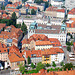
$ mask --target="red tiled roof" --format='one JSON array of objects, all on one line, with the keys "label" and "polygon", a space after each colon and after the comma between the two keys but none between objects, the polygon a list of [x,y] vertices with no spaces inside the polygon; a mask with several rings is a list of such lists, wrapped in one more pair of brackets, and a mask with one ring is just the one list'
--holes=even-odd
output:
[{"label": "red tiled roof", "polygon": [[39,8],[32,6],[30,6],[29,9],[32,9],[37,10]]},{"label": "red tiled roof", "polygon": [[15,62],[22,61],[26,60],[22,57],[21,58],[19,54],[20,54],[22,53],[16,54],[17,53],[12,53],[8,55],[10,62]]},{"label": "red tiled roof", "polygon": [[19,9],[17,9],[7,8],[6,10],[13,12],[19,12]]},{"label": "red tiled roof", "polygon": [[8,53],[7,48],[0,48],[0,53],[7,53],[7,51]]},{"label": "red tiled roof", "polygon": [[42,55],[49,54],[49,55],[61,53],[65,53],[64,52],[61,48],[52,48],[48,49],[44,49],[43,51],[41,50],[31,50],[33,51],[28,50],[24,50],[22,54],[24,55],[24,53],[26,53],[26,57],[27,59],[29,55],[30,58],[33,53],[34,55],[35,53],[36,57],[42,57]]},{"label": "red tiled roof", "polygon": [[50,41],[36,41],[35,44],[38,45],[52,45]]},{"label": "red tiled roof", "polygon": [[54,46],[61,46],[61,44],[59,40],[55,38],[49,38],[49,40],[52,44]]},{"label": "red tiled roof", "polygon": [[57,9],[57,12],[61,12],[65,13],[65,9]]},{"label": "red tiled roof", "polygon": [[73,10],[70,10],[68,14],[72,14],[73,15],[74,14],[75,16],[75,8],[71,9]]},{"label": "red tiled roof", "polygon": [[36,57],[42,57],[41,54],[41,50],[31,50],[33,51],[28,50],[24,50],[22,54],[24,54],[26,51],[26,57],[27,59],[29,55],[30,58],[32,54],[36,54]]},{"label": "red tiled roof", "polygon": [[57,7],[49,6],[51,7],[46,8],[46,11],[57,11]]},{"label": "red tiled roof", "polygon": [[66,23],[68,29],[69,28],[75,28],[75,21],[73,22],[70,24],[71,23]]},{"label": "red tiled roof", "polygon": [[17,6],[21,5],[21,4],[20,0],[19,2],[15,2],[14,4],[7,4],[6,7],[12,7],[16,8]]}]

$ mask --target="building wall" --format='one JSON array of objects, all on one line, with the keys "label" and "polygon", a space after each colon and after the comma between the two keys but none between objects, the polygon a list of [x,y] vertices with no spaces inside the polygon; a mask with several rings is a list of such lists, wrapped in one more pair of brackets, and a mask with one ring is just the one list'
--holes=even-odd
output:
[{"label": "building wall", "polygon": [[40,50],[45,49],[49,49],[54,46],[50,45],[38,45],[40,46],[36,45],[35,48],[35,50]]},{"label": "building wall", "polygon": [[30,24],[34,22],[35,21],[37,22],[35,23],[43,24],[47,24],[49,22],[42,19],[38,19],[32,20],[34,19],[27,19],[29,20],[25,19],[24,20],[20,19],[17,19],[17,24],[21,24],[22,25],[23,21],[26,25],[28,30],[30,25]]},{"label": "building wall", "polygon": [[45,58],[45,56],[42,56],[42,63],[44,64],[48,64],[46,63],[51,64],[51,56],[50,54],[48,58]]},{"label": "building wall", "polygon": [[53,61],[57,64],[63,61],[64,59],[64,53],[57,53],[59,54],[48,55],[50,56],[45,58],[45,55],[42,56],[42,63],[48,64],[46,63],[52,64]]},{"label": "building wall", "polygon": [[3,61],[7,61],[8,57],[8,53],[0,53],[0,60]]},{"label": "building wall", "polygon": [[71,18],[75,18],[75,14],[68,14],[68,19]]},{"label": "building wall", "polygon": [[45,11],[45,15],[48,16],[53,17],[57,17],[57,12],[55,11]]},{"label": "building wall", "polygon": [[29,5],[36,7],[40,9],[40,11],[43,11],[45,7],[44,6],[38,5],[34,3]]},{"label": "building wall", "polygon": [[42,62],[42,57],[33,57],[35,58],[31,58],[31,62],[35,64],[35,63]]},{"label": "building wall", "polygon": [[33,39],[30,43],[30,49],[34,48],[35,46],[35,41]]},{"label": "building wall", "polygon": [[[5,9],[10,15],[11,17],[13,12],[14,11],[8,11],[10,10]],[[21,16],[20,15],[20,11],[18,12],[15,11],[17,17]]]},{"label": "building wall", "polygon": [[19,66],[22,62],[24,66],[25,62],[23,61],[19,61],[19,63],[17,62],[10,62],[10,65],[11,69],[15,69],[13,70],[18,69],[19,69],[19,68],[18,64]]},{"label": "building wall", "polygon": [[53,55],[55,54],[51,55],[51,65],[53,61],[57,64],[63,61],[64,59],[64,53],[59,53],[57,54]]},{"label": "building wall", "polygon": [[57,17],[64,18],[65,14],[66,13],[58,12],[57,13]]},{"label": "building wall", "polygon": [[55,34],[43,33],[35,33],[35,30],[34,32],[32,31],[29,32],[28,30],[28,39],[31,35],[36,34],[43,34],[47,36],[49,38],[57,38],[61,43],[62,44],[64,45],[66,42],[66,33],[63,32],[59,34]]}]

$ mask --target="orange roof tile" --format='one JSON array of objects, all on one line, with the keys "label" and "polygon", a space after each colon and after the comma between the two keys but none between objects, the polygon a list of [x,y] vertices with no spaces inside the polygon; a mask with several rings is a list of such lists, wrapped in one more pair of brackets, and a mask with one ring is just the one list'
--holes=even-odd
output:
[{"label": "orange roof tile", "polygon": [[75,28],[75,21],[73,22],[70,24],[71,23],[66,23],[67,27],[70,28]]},{"label": "orange roof tile", "polygon": [[27,3],[25,6],[26,7],[27,7],[31,6]]},{"label": "orange roof tile", "polygon": [[7,8],[6,10],[13,12],[19,12],[19,9],[17,9]]},{"label": "orange roof tile", "polygon": [[59,40],[55,38],[49,38],[49,40],[52,44],[54,46],[61,46],[61,44]]},{"label": "orange roof tile", "polygon": [[46,11],[57,11],[57,7],[49,6],[51,7],[46,8]]},{"label": "orange roof tile", "polygon": [[31,35],[29,39],[33,39],[38,40],[47,41],[48,39],[48,37],[43,34],[33,34],[32,37]]},{"label": "orange roof tile", "polygon": [[22,54],[24,54],[26,51],[26,57],[27,59],[29,55],[30,58],[32,54],[36,54],[36,57],[41,57],[41,50],[31,50],[33,51],[28,50],[24,50]]},{"label": "orange roof tile", "polygon": [[36,41],[35,44],[38,45],[52,45],[50,41]]},{"label": "orange roof tile", "polygon": [[61,12],[65,13],[65,9],[57,9],[57,12]]},{"label": "orange roof tile", "polygon": [[75,16],[75,8],[71,9],[73,10],[70,10],[68,14],[74,14]]},{"label": "orange roof tile", "polygon": [[29,9],[32,9],[37,10],[39,8],[32,6],[30,6]]},{"label": "orange roof tile", "polygon": [[49,55],[53,54],[64,53],[64,51],[60,48],[52,48],[48,49],[45,49],[41,52],[43,56],[44,55],[48,55],[49,53]]},{"label": "orange roof tile", "polygon": [[0,48],[0,53],[7,53],[7,51],[8,53],[7,48]]},{"label": "orange roof tile", "polygon": [[[24,58],[19,56],[19,54],[13,53],[9,54],[8,56],[11,63],[20,61],[24,61],[25,59]],[[21,53],[20,52],[20,54],[21,54]]]},{"label": "orange roof tile", "polygon": [[7,14],[3,14],[2,17],[7,17]]},{"label": "orange roof tile", "polygon": [[75,21],[75,18],[71,18],[69,19]]}]

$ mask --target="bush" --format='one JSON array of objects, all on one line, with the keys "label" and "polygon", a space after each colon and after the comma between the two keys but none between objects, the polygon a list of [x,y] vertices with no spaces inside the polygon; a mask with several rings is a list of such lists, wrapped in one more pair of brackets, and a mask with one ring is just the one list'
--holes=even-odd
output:
[{"label": "bush", "polygon": [[42,69],[45,69],[44,63],[43,65],[40,61],[38,64],[37,62],[36,70],[38,71]]},{"label": "bush", "polygon": [[26,74],[37,73],[39,72],[36,70],[28,70],[26,73]]},{"label": "bush", "polygon": [[64,62],[61,62],[60,65],[63,66],[64,64]]},{"label": "bush", "polygon": [[51,65],[47,63],[46,66],[47,67],[51,66]]},{"label": "bush", "polygon": [[33,63],[32,64],[31,62],[31,66],[34,70],[35,66]]},{"label": "bush", "polygon": [[71,70],[72,67],[73,69],[73,64],[72,63],[68,63],[64,65],[63,64],[63,69],[66,70],[66,69]]},{"label": "bush", "polygon": [[71,52],[71,47],[69,45],[67,48],[67,51]]},{"label": "bush", "polygon": [[56,65],[54,61],[52,63],[53,68],[54,67],[56,67]]}]

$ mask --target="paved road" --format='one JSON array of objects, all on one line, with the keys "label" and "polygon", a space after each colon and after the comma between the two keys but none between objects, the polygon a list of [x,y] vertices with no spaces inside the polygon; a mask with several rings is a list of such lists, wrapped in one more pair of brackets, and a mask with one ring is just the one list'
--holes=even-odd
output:
[{"label": "paved road", "polygon": [[2,70],[1,72],[0,70],[0,75],[10,75],[10,70]]},{"label": "paved road", "polygon": [[64,62],[66,65],[67,61],[67,48],[66,47],[62,47],[64,52],[65,58]]}]

